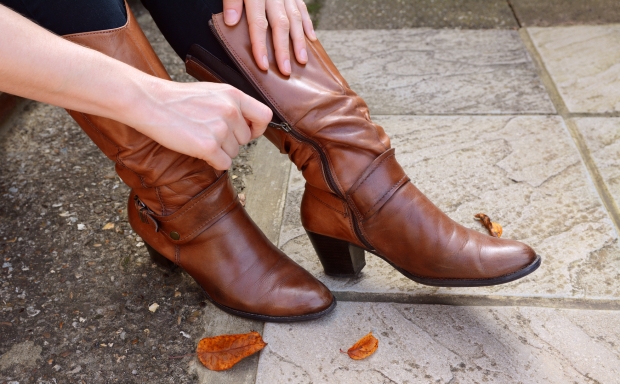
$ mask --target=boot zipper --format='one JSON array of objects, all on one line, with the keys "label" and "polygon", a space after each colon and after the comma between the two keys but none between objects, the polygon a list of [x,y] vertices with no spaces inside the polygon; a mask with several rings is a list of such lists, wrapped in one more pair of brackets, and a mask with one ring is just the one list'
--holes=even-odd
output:
[{"label": "boot zipper", "polygon": [[[337,185],[327,165],[327,156],[321,149],[319,144],[293,129],[293,127],[284,120],[276,110],[272,107],[277,116],[284,122],[282,123],[269,122],[269,126],[276,129],[279,129],[291,135],[295,139],[300,142],[306,143],[314,148],[321,158],[322,170],[327,184],[331,191],[339,197],[346,200],[337,187]],[[266,99],[264,95],[262,96]]]},{"label": "boot zipper", "polygon": [[[328,186],[334,194],[346,201],[346,199],[339,190],[335,181],[328,167],[327,156],[321,148],[319,144],[314,141],[303,134],[295,130],[269,101],[262,89],[256,86],[237,61],[236,56],[232,53],[227,45],[223,41],[216,29],[212,20],[209,20],[209,26],[213,33],[224,48],[232,60],[235,61],[241,73],[262,97],[275,114],[283,123],[270,122],[269,126],[276,129],[279,129],[289,134],[298,141],[306,143],[314,148],[321,158],[322,168],[323,174]],[[362,234],[357,221],[352,214],[354,231],[361,242],[370,250],[374,249]]]},{"label": "boot zipper", "polygon": [[[269,100],[261,89],[255,85],[243,70],[239,63],[236,63],[240,69],[241,73],[263,98],[274,113],[283,123],[279,123],[272,122],[268,125],[274,128],[279,129],[291,134],[296,140],[307,143],[315,149],[321,158],[323,173],[329,188],[331,189],[333,193],[344,199],[344,196],[341,194],[333,177],[327,166],[327,157],[318,144],[304,135],[294,130],[290,124],[283,117],[275,107],[269,103]],[[217,32],[212,20],[209,21],[209,26],[213,33],[232,59],[235,63],[237,60],[228,47],[223,41]]]},{"label": "boot zipper", "polygon": [[289,124],[285,122],[280,124],[279,123],[271,122],[268,125],[273,128],[282,130],[285,132],[290,133],[292,130]]},{"label": "boot zipper", "polygon": [[154,213],[145,203],[141,201],[136,194],[134,197],[134,202],[139,216],[141,221],[147,224],[151,222],[155,225],[155,232],[159,232],[159,224],[155,218],[153,217]]}]

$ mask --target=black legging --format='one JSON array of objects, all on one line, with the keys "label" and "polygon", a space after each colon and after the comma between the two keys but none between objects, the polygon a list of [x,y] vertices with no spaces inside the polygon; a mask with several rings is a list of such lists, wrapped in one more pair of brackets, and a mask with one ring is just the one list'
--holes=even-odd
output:
[{"label": "black legging", "polygon": [[[127,17],[125,9],[124,0],[0,0],[0,3],[5,5],[45,28],[59,35],[106,30],[121,27],[126,23]],[[230,66],[235,66],[219,44],[209,28],[208,23],[214,13],[219,13],[223,11],[223,5],[222,0],[141,0],[151,15],[164,36],[178,55],[184,60],[191,45],[198,44]]]}]

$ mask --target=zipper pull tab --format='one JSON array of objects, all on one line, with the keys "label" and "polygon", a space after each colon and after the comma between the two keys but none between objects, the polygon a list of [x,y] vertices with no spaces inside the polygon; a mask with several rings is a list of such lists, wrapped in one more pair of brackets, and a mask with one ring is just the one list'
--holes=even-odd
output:
[{"label": "zipper pull tab", "polygon": [[153,213],[139,198],[136,194],[134,197],[134,201],[139,217],[141,221],[148,224],[151,220],[155,227],[155,232],[159,232],[159,223],[152,217]]},{"label": "zipper pull tab", "polygon": [[280,124],[274,122],[270,122],[268,125],[273,128],[282,130],[288,133],[289,132],[291,132],[291,128],[289,124],[285,122],[284,122]]}]

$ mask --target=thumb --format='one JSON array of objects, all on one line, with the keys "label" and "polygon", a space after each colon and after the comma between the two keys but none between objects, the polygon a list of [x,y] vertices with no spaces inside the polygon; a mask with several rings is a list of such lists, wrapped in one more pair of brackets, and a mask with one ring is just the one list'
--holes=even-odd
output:
[{"label": "thumb", "polygon": [[270,108],[253,98],[245,94],[241,94],[241,98],[239,102],[240,110],[244,118],[252,124],[248,124],[252,133],[251,138],[253,139],[258,137],[263,134],[272,118],[273,114]]}]

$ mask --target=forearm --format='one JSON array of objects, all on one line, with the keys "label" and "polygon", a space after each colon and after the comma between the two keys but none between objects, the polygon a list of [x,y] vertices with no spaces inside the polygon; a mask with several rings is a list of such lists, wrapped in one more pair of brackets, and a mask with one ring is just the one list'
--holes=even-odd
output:
[{"label": "forearm", "polygon": [[123,121],[128,118],[127,111],[136,99],[148,92],[147,88],[158,87],[157,83],[164,81],[147,75],[136,69],[93,50],[79,46],[49,32],[0,4],[0,83],[0,90],[5,92],[70,109]]},{"label": "forearm", "polygon": [[151,76],[132,67],[95,51],[67,41],[51,33],[4,7],[0,5],[0,91],[6,92],[73,110],[109,118],[128,125],[166,147],[183,154],[205,160],[218,169],[225,170],[231,165],[231,157],[237,156],[239,144],[244,144],[263,133],[272,117],[271,109],[228,85],[212,83],[178,83]]}]

